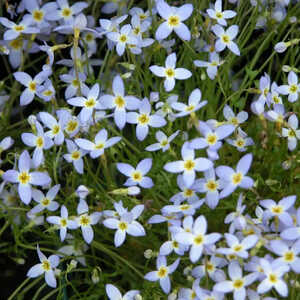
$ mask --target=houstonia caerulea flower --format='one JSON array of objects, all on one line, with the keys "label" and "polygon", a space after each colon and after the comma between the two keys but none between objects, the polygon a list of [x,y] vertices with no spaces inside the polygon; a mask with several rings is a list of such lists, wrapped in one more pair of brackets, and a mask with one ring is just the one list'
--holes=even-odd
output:
[{"label": "houstonia caerulea flower", "polygon": [[196,89],[191,92],[191,93],[188,100],[188,105],[179,102],[175,102],[171,105],[173,109],[179,111],[179,113],[177,113],[176,112],[175,117],[181,117],[189,115],[193,113],[201,108],[207,104],[207,100],[205,100],[201,101],[201,91],[200,89]]},{"label": "houstonia caerulea flower", "polygon": [[30,210],[30,214],[36,214],[46,209],[50,211],[54,211],[58,209],[59,205],[59,203],[55,201],[53,201],[57,194],[60,188],[60,184],[58,184],[49,189],[45,197],[44,193],[39,190],[35,189],[32,190],[32,198],[39,204]]},{"label": "houstonia caerulea flower", "polygon": [[259,85],[260,95],[257,101],[262,101],[260,102],[265,103],[270,96],[270,88],[271,82],[270,77],[269,75],[265,73],[260,79]]},{"label": "houstonia caerulea flower", "polygon": [[196,171],[205,171],[213,167],[213,162],[206,158],[195,158],[195,154],[194,150],[189,147],[189,142],[185,142],[182,147],[181,153],[183,160],[172,162],[167,163],[164,167],[165,170],[172,173],[183,173],[183,179],[187,187],[189,187],[194,183],[196,175]]},{"label": "houstonia caerulea flower", "polygon": [[100,90],[99,88],[99,84],[97,83],[92,86],[92,87],[87,93],[86,97],[78,97],[72,98],[67,100],[68,104],[78,107],[82,107],[81,111],[79,115],[81,122],[85,122],[91,118],[95,109],[101,109],[102,107],[99,101],[98,100]]},{"label": "houstonia caerulea flower", "polygon": [[286,116],[285,109],[284,105],[282,104],[274,104],[273,106],[273,110],[268,110],[270,111],[265,112],[265,114],[264,114],[267,119],[273,122],[275,122],[281,124],[283,123]]},{"label": "houstonia caerulea flower", "polygon": [[132,290],[125,293],[123,297],[118,288],[111,284],[106,284],[105,289],[106,289],[106,293],[110,300],[133,300],[138,299],[134,297],[138,295],[141,293],[137,290]]},{"label": "houstonia caerulea flower", "polygon": [[57,225],[60,229],[60,237],[61,241],[64,241],[65,237],[66,237],[67,229],[74,229],[78,228],[78,225],[76,221],[68,219],[68,212],[67,208],[63,205],[61,207],[61,217],[55,216],[50,216],[46,218],[47,222]]},{"label": "houstonia caerulea flower", "polygon": [[0,153],[1,153],[6,150],[10,148],[13,145],[14,141],[10,136],[9,137],[5,137],[0,143]]},{"label": "houstonia caerulea flower", "polygon": [[105,149],[106,149],[112,146],[117,143],[121,140],[121,137],[113,137],[109,139],[107,139],[108,134],[106,129],[101,129],[96,135],[94,141],[96,142],[92,142],[86,139],[82,139],[82,138],[75,139],[75,143],[81,148],[85,150],[89,151],[91,158],[96,158],[103,154]]},{"label": "houstonia caerulea flower", "polygon": [[113,95],[104,95],[100,97],[100,101],[103,107],[109,109],[114,109],[114,119],[115,123],[119,129],[123,129],[126,123],[126,109],[135,110],[139,108],[140,104],[140,100],[133,96],[125,96],[125,90],[124,83],[120,75],[114,77],[112,85]]},{"label": "houstonia caerulea flower", "polygon": [[221,234],[217,233],[206,234],[207,230],[207,222],[204,216],[202,215],[193,220],[192,216],[185,217],[186,219],[190,218],[191,222],[193,222],[192,231],[190,232],[183,231],[175,234],[175,238],[180,244],[187,245],[191,246],[190,250],[190,254],[189,254],[191,262],[195,263],[195,262],[199,260],[202,255],[205,246],[213,245],[221,238]]},{"label": "houstonia caerulea flower", "polygon": [[199,120],[199,124],[197,128],[204,137],[202,138],[196,138],[191,141],[189,145],[191,149],[200,149],[207,148],[212,151],[217,151],[222,145],[222,144],[221,140],[227,137],[232,134],[235,129],[236,128],[232,125],[228,124],[217,127],[216,130],[212,130],[205,122]]},{"label": "houstonia caerulea flower", "polygon": [[231,106],[225,105],[223,111],[224,118],[231,124],[237,127],[241,124],[245,122],[248,118],[248,114],[246,111],[242,111],[240,112],[236,115],[230,107]]},{"label": "houstonia caerulea flower", "polygon": [[76,171],[80,174],[83,174],[83,170],[84,166],[83,159],[82,157],[87,153],[85,150],[80,150],[73,141],[67,139],[66,142],[67,146],[68,154],[64,154],[63,156],[68,162],[72,162]]},{"label": "houstonia caerulea flower", "polygon": [[117,163],[117,169],[124,175],[129,177],[124,184],[126,186],[131,186],[138,185],[144,188],[150,188],[153,186],[153,182],[151,178],[146,176],[145,176],[150,170],[152,166],[152,159],[150,158],[146,158],[139,162],[136,168],[135,168],[128,164],[124,163]]},{"label": "houstonia caerulea flower", "polygon": [[79,227],[80,226],[81,228],[83,237],[86,243],[90,244],[92,241],[94,237],[94,233],[91,225],[94,225],[98,223],[100,219],[101,215],[101,213],[99,212],[95,212],[91,214],[88,214],[89,210],[89,208],[85,200],[82,199],[81,198],[77,207],[77,214],[79,215],[76,220]]},{"label": "houstonia caerulea flower", "polygon": [[289,247],[286,242],[284,242],[281,240],[272,240],[270,243],[270,247],[271,251],[275,253],[276,255],[281,256],[274,260],[274,263],[277,262],[281,264],[285,264],[290,266],[293,272],[297,273],[298,275],[300,272],[300,259],[298,255],[299,255],[300,251],[300,239]]},{"label": "houstonia caerulea flower", "polygon": [[234,138],[236,139],[229,139],[231,138],[226,139],[226,142],[231,145],[237,148],[238,151],[243,152],[247,150],[246,146],[247,147],[248,146],[254,145],[254,142],[252,138],[248,137],[246,133],[240,128],[238,128],[236,137]]},{"label": "houstonia caerulea flower", "polygon": [[133,124],[137,124],[136,129],[136,135],[138,140],[142,141],[147,137],[149,130],[149,126],[152,127],[157,128],[162,127],[166,125],[166,123],[165,119],[161,116],[157,114],[155,114],[151,115],[151,105],[148,99],[144,98],[141,103],[139,108],[139,112],[128,112],[126,116],[126,119],[127,123]]},{"label": "houstonia caerulea flower", "polygon": [[202,193],[206,193],[205,200],[206,204],[212,209],[214,209],[218,204],[220,196],[219,195],[219,189],[222,189],[222,185],[220,184],[220,180],[216,180],[215,172],[214,168],[207,169],[204,173],[205,178],[197,180],[196,181],[196,187],[198,192]]},{"label": "houstonia caerulea flower", "polygon": [[111,229],[112,229],[116,230],[114,238],[114,243],[116,247],[117,247],[121,246],[124,242],[126,237],[126,233],[133,236],[137,237],[140,236],[144,236],[146,235],[145,231],[143,227],[139,222],[135,221],[141,214],[142,213],[144,209],[144,205],[137,205],[129,212],[125,211],[120,215],[120,219],[114,218],[108,218],[103,221],[103,225]]},{"label": "houstonia caerulea flower", "polygon": [[247,251],[248,250],[254,247],[258,240],[258,237],[255,235],[249,235],[246,237],[240,242],[238,238],[234,235],[226,233],[225,234],[226,242],[230,248],[219,248],[218,247],[217,252],[225,255],[235,255],[242,258],[247,259],[249,255]]},{"label": "houstonia caerulea flower", "polygon": [[236,43],[233,42],[238,33],[238,29],[239,29],[237,25],[233,25],[231,26],[225,31],[223,27],[217,24],[213,26],[212,25],[212,30],[214,33],[218,38],[215,44],[215,48],[217,52],[219,52],[223,51],[226,47],[230,49],[233,53],[239,56],[240,55],[240,51]]},{"label": "houstonia caerulea flower", "polygon": [[156,262],[157,271],[152,271],[148,273],[144,276],[145,279],[151,281],[157,281],[159,280],[162,290],[168,295],[171,289],[171,284],[169,276],[169,274],[173,273],[177,268],[179,264],[180,260],[179,258],[174,261],[171,265],[167,266],[167,261],[165,256],[158,256]]},{"label": "houstonia caerulea flower", "polygon": [[287,240],[292,241],[296,240],[300,238],[300,208],[298,208],[296,214],[296,221],[293,225],[293,226],[287,228],[282,231],[280,235],[282,239],[283,239]]},{"label": "houstonia caerulea flower", "polygon": [[251,284],[256,280],[258,276],[258,272],[247,274],[249,275],[243,276],[242,271],[242,269],[237,261],[234,261],[229,264],[228,269],[228,273],[231,280],[227,280],[219,282],[218,283],[214,285],[213,289],[218,292],[225,293],[232,293],[233,291],[233,299],[236,300],[242,300],[246,299],[246,287]]},{"label": "houstonia caerulea flower", "polygon": [[257,290],[259,294],[264,294],[274,287],[279,294],[283,297],[287,297],[288,293],[288,287],[286,283],[282,278],[285,273],[289,271],[289,266],[288,266],[284,264],[277,264],[279,263],[274,261],[271,263],[265,259],[261,258],[260,260],[260,264],[262,269],[265,276],[264,280],[259,284]]},{"label": "houstonia caerulea flower", "polygon": [[155,135],[155,136],[158,141],[158,143],[155,143],[145,148],[146,151],[156,151],[162,149],[163,152],[167,151],[170,147],[170,144],[173,139],[178,135],[180,131],[178,130],[169,137],[166,136],[164,132],[160,131],[157,131]]},{"label": "houstonia caerulea flower", "polygon": [[51,179],[47,173],[43,172],[30,172],[31,163],[31,159],[29,154],[27,151],[23,151],[19,158],[18,167],[19,171],[13,170],[9,170],[4,173],[2,177],[6,181],[14,183],[18,183],[18,191],[21,201],[28,205],[31,200],[32,194],[31,185],[41,185],[39,186],[47,185],[51,183]]},{"label": "houstonia caerulea flower", "polygon": [[4,26],[8,28],[9,28],[4,34],[3,38],[5,39],[3,40],[13,40],[15,39],[23,33],[28,34],[32,34],[39,33],[39,28],[31,26],[29,25],[32,25],[32,20],[29,18],[23,18],[23,20],[18,24],[14,23],[6,18],[2,17],[0,19],[0,23]]},{"label": "houstonia caerulea flower", "polygon": [[132,45],[136,45],[138,44],[138,40],[133,35],[131,32],[132,28],[130,24],[125,24],[120,30],[120,32],[111,32],[107,33],[107,38],[116,43],[116,50],[118,55],[121,56],[122,56],[125,50],[127,44]]},{"label": "houstonia caerulea flower", "polygon": [[50,114],[47,112],[40,112],[38,115],[38,116],[45,126],[49,128],[50,130],[46,132],[46,135],[52,139],[53,139],[55,144],[57,145],[61,145],[63,143],[64,139],[63,127],[63,123],[61,119],[58,121]]},{"label": "houstonia caerulea flower", "polygon": [[42,163],[43,163],[44,159],[43,149],[47,150],[48,149],[53,146],[53,141],[47,136],[44,133],[43,127],[41,125],[37,120],[35,123],[36,131],[37,129],[37,133],[36,135],[32,133],[22,133],[21,138],[24,144],[31,147],[35,147],[33,154],[33,158],[32,158],[34,166],[37,167]]},{"label": "houstonia caerulea flower", "polygon": [[289,102],[293,102],[297,101],[300,91],[300,83],[298,83],[298,78],[294,71],[290,71],[288,75],[288,85],[283,85],[279,86],[277,90],[280,94],[287,95],[288,95],[288,100]]},{"label": "houstonia caerulea flower", "polygon": [[169,6],[166,2],[162,0],[158,0],[156,3],[157,10],[159,14],[162,18],[167,20],[161,24],[158,28],[155,34],[155,39],[160,40],[167,38],[171,33],[174,30],[177,35],[183,40],[190,40],[191,36],[190,32],[187,26],[182,22],[188,19],[191,15],[193,11],[193,4],[186,4],[179,7]]},{"label": "houstonia caerulea flower", "polygon": [[47,71],[44,70],[39,73],[32,79],[32,77],[28,74],[24,72],[17,72],[13,73],[14,76],[16,80],[26,87],[26,88],[22,93],[20,97],[20,105],[25,106],[23,105],[27,105],[33,101],[34,97],[37,92],[38,86],[42,84],[48,77],[51,74]]},{"label": "houstonia caerulea flower", "polygon": [[154,65],[149,68],[152,73],[159,77],[165,77],[164,85],[166,92],[172,91],[175,85],[175,79],[182,80],[189,79],[192,75],[192,73],[188,70],[184,68],[176,68],[176,53],[171,53],[171,54],[167,56],[165,63],[165,67]]},{"label": "houstonia caerulea flower", "polygon": [[68,84],[64,94],[66,99],[68,99],[76,95],[77,92],[80,87],[80,90],[86,90],[89,88],[85,85],[86,75],[83,73],[79,73],[78,76],[79,81],[78,79],[77,81],[75,70],[74,70],[69,73],[60,75],[60,80]]},{"label": "houstonia caerulea flower", "polygon": [[273,199],[268,199],[260,201],[260,205],[266,209],[264,213],[263,217],[267,220],[273,217],[276,217],[287,226],[292,226],[293,224],[293,220],[291,216],[288,211],[293,206],[296,201],[296,195],[295,195],[290,196],[282,198],[277,204]]},{"label": "houstonia caerulea flower", "polygon": [[51,287],[56,288],[57,284],[54,272],[54,269],[58,266],[59,262],[59,257],[56,255],[52,255],[47,258],[40,250],[38,244],[37,247],[37,251],[40,262],[41,263],[37,264],[30,268],[27,274],[28,277],[33,278],[37,277],[43,274],[45,274],[45,280],[47,284]]},{"label": "houstonia caerulea flower", "polygon": [[213,52],[209,54],[209,56],[210,62],[208,62],[200,60],[196,60],[194,61],[194,65],[198,67],[203,67],[207,68],[206,71],[209,78],[213,80],[216,76],[217,75],[218,67],[219,66],[221,65],[220,57],[219,56],[216,52]]},{"label": "houstonia caerulea flower", "polygon": [[300,140],[300,129],[298,129],[298,119],[296,115],[294,114],[293,114],[289,117],[288,122],[289,128],[282,128],[282,136],[287,138],[288,142],[288,148],[291,152],[292,151],[296,149],[298,140]]},{"label": "houstonia caerulea flower", "polygon": [[232,193],[236,188],[240,186],[240,187],[248,189],[252,187],[254,183],[253,179],[246,175],[251,165],[253,156],[250,154],[245,154],[240,160],[237,165],[236,170],[232,169],[231,167],[225,166],[220,166],[216,168],[216,173],[224,183],[224,188],[220,194],[221,199],[222,198],[226,197]]},{"label": "houstonia caerulea flower", "polygon": [[227,20],[236,16],[236,12],[231,10],[228,10],[222,11],[222,0],[216,0],[214,7],[214,9],[207,9],[206,11],[210,18],[215,19],[219,24],[223,26],[227,26],[226,18]]}]

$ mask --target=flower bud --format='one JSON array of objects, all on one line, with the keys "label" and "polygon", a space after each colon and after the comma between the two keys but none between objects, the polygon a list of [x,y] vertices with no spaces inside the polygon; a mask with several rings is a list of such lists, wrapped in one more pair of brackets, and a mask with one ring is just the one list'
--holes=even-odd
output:
[{"label": "flower bud", "polygon": [[282,71],[284,72],[288,72],[287,73],[291,71],[292,68],[291,67],[287,65],[283,65],[282,67]]},{"label": "flower bud", "polygon": [[143,298],[140,294],[136,294],[138,295],[135,295],[134,300],[143,300]]},{"label": "flower bud", "polygon": [[147,259],[151,259],[153,255],[153,251],[150,249],[148,249],[144,251],[144,257]]},{"label": "flower bud", "polygon": [[127,194],[130,195],[136,195],[140,193],[140,188],[136,186],[131,186],[133,187],[128,187],[127,190]]},{"label": "flower bud", "polygon": [[89,193],[89,191],[87,187],[83,185],[81,185],[77,188],[76,192],[77,196],[81,199],[85,199]]},{"label": "flower bud", "polygon": [[285,170],[291,169],[290,168],[292,164],[291,161],[287,160],[288,161],[284,161],[282,164],[282,168]]},{"label": "flower bud", "polygon": [[94,268],[92,272],[92,274],[91,278],[93,283],[96,284],[100,281],[99,270],[96,268]]},{"label": "flower bud", "polygon": [[35,121],[36,123],[37,119],[35,115],[30,115],[27,120],[28,120],[28,124],[29,123],[31,127],[34,126],[35,126]]},{"label": "flower bud", "polygon": [[276,44],[274,48],[274,50],[278,53],[282,53],[286,51],[288,45],[286,45],[288,44],[284,42],[280,42]]},{"label": "flower bud", "polygon": [[167,299],[170,300],[176,300],[177,298],[177,293],[176,292],[172,292],[171,295],[170,293]]}]

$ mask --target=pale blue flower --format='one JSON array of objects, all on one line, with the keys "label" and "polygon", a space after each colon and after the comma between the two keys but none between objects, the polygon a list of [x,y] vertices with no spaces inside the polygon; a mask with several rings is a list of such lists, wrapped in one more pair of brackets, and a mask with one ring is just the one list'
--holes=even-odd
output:
[{"label": "pale blue flower", "polygon": [[287,138],[288,142],[288,149],[291,151],[295,150],[297,146],[298,140],[300,140],[300,129],[298,129],[299,122],[297,117],[296,114],[293,114],[288,118],[288,122],[289,128],[282,128],[282,136]]},{"label": "pale blue flower", "polygon": [[215,19],[219,24],[223,26],[227,26],[226,18],[227,20],[236,16],[236,12],[231,10],[228,10],[222,11],[222,0],[216,0],[214,7],[214,9],[207,9],[206,11],[210,18]]},{"label": "pale blue flower", "polygon": [[136,296],[139,295],[139,291],[137,290],[132,290],[125,293],[123,297],[118,288],[111,284],[106,284],[105,289],[106,289],[106,293],[110,300],[133,300],[137,299]]},{"label": "pale blue flower", "polygon": [[208,77],[212,80],[216,77],[218,69],[218,68],[222,63],[220,60],[219,55],[215,52],[211,52],[209,55],[210,62],[208,62],[200,60],[194,60],[194,65],[198,67],[203,67],[207,68],[206,70]]},{"label": "pale blue flower", "polygon": [[158,141],[158,143],[155,143],[146,147],[145,150],[150,152],[160,150],[160,149],[164,152],[168,150],[170,148],[170,144],[175,137],[179,134],[180,131],[178,130],[174,133],[169,137],[168,137],[161,131],[157,131],[155,135],[155,136]]}]

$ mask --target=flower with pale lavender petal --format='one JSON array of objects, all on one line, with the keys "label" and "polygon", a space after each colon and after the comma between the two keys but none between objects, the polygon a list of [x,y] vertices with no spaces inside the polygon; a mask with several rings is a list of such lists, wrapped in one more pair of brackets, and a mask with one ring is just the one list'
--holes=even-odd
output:
[{"label": "flower with pale lavender petal", "polygon": [[125,90],[124,83],[120,75],[114,77],[112,85],[113,95],[106,94],[100,97],[100,101],[103,107],[109,109],[114,109],[114,119],[115,123],[119,129],[123,129],[126,123],[126,109],[133,110],[137,110],[140,106],[140,100],[133,96],[125,96]]},{"label": "flower with pale lavender petal", "polygon": [[0,153],[1,153],[6,150],[8,149],[14,144],[14,140],[9,136],[4,138],[3,138],[0,143]]},{"label": "flower with pale lavender petal", "polygon": [[47,258],[40,250],[38,244],[37,246],[37,252],[39,257],[40,263],[35,265],[29,269],[28,273],[27,271],[27,276],[31,278],[34,278],[39,276],[43,274],[45,274],[45,280],[47,284],[48,285],[53,288],[56,288],[57,284],[54,272],[54,269],[58,266],[59,262],[59,257],[56,255],[52,255]]},{"label": "flower with pale lavender petal", "polygon": [[233,291],[233,299],[236,300],[242,300],[246,299],[246,291],[245,287],[251,284],[257,279],[258,275],[257,273],[252,273],[245,276],[243,276],[242,271],[242,269],[237,261],[234,261],[229,264],[228,269],[228,273],[231,280],[227,280],[219,282],[218,283],[214,285],[213,289],[217,291],[217,292],[226,293],[232,293]]},{"label": "flower with pale lavender petal", "polygon": [[178,161],[170,162],[164,165],[165,170],[171,173],[183,173],[183,179],[187,187],[189,187],[194,183],[196,176],[196,171],[201,172],[205,171],[213,167],[213,162],[206,158],[195,158],[195,151],[189,147],[189,142],[185,142],[181,149],[181,153],[183,160]]},{"label": "flower with pale lavender petal", "polygon": [[218,248],[216,252],[221,254],[228,255],[237,255],[237,256],[242,258],[247,259],[249,255],[248,252],[249,249],[253,248],[258,241],[258,237],[254,234],[246,236],[241,242],[235,235],[231,234],[225,233],[225,236],[227,244],[230,248]]},{"label": "flower with pale lavender petal", "polygon": [[219,56],[216,52],[211,52],[209,55],[210,62],[199,60],[194,60],[194,65],[198,67],[203,67],[207,68],[206,70],[208,77],[212,80],[216,77],[218,69],[218,68],[222,63]]},{"label": "flower with pale lavender petal", "polygon": [[200,89],[196,89],[191,92],[191,93],[188,100],[188,105],[184,104],[185,103],[175,102],[171,104],[172,108],[180,112],[176,114],[175,113],[175,117],[181,117],[185,116],[190,115],[198,110],[207,104],[207,100],[205,100],[201,101],[201,91]]},{"label": "flower with pale lavender petal", "polygon": [[217,37],[218,38],[215,44],[215,48],[218,53],[222,51],[227,47],[230,51],[239,56],[240,55],[240,51],[236,43],[233,42],[233,39],[237,36],[239,28],[236,24],[231,26],[225,31],[223,27],[218,24],[212,26],[212,30]]},{"label": "flower with pale lavender petal", "polygon": [[159,14],[165,21],[160,25],[156,31],[155,36],[156,40],[162,40],[168,37],[171,33],[174,30],[177,35],[183,40],[190,40],[191,36],[190,32],[187,26],[182,22],[188,19],[191,15],[193,11],[193,4],[185,4],[179,7],[170,6],[163,0],[158,0],[156,3],[156,7]]},{"label": "flower with pale lavender petal", "polygon": [[216,0],[214,7],[214,9],[207,9],[206,11],[210,18],[215,19],[218,23],[219,24],[223,26],[227,26],[227,24],[226,19],[230,19],[236,16],[236,12],[231,10],[228,10],[222,11],[222,0]]},{"label": "flower with pale lavender petal", "polygon": [[168,150],[170,148],[170,144],[175,137],[179,134],[180,130],[177,130],[177,131],[168,137],[167,136],[164,132],[160,131],[157,131],[155,135],[155,136],[158,141],[158,143],[155,143],[145,148],[146,151],[151,151],[149,152],[160,150],[160,149],[164,152]]},{"label": "flower with pale lavender petal", "polygon": [[59,205],[59,203],[55,201],[53,201],[55,198],[60,188],[60,184],[58,184],[49,189],[45,197],[44,193],[39,190],[35,189],[32,189],[32,198],[39,204],[37,205],[28,212],[31,214],[36,214],[46,209],[50,211],[54,211],[58,209]]},{"label": "flower with pale lavender petal", "polygon": [[285,52],[288,46],[288,43],[282,42],[278,42],[280,43],[276,43],[274,47],[274,49],[277,53],[281,53]]},{"label": "flower with pale lavender petal", "polygon": [[73,141],[66,139],[67,149],[69,153],[63,155],[64,159],[65,159],[69,162],[72,162],[76,171],[80,174],[83,174],[84,163],[82,158],[87,152],[84,150],[80,150]]},{"label": "flower with pale lavender petal", "polygon": [[279,93],[283,95],[288,95],[288,101],[293,103],[293,102],[297,101],[300,91],[300,83],[298,83],[298,78],[294,71],[290,71],[288,75],[288,85],[283,85],[279,86],[277,90],[278,92]]},{"label": "flower with pale lavender petal", "polygon": [[124,184],[126,186],[131,186],[138,185],[144,188],[150,188],[154,185],[152,179],[149,177],[145,176],[150,170],[152,166],[152,159],[150,158],[146,158],[139,162],[136,168],[135,168],[128,164],[124,163],[117,163],[117,169],[124,175],[129,177]]},{"label": "flower with pale lavender petal", "polygon": [[270,77],[269,75],[265,73],[260,79],[259,85],[260,95],[257,101],[261,101],[262,103],[266,103],[267,101],[270,97],[270,88],[271,82]]},{"label": "flower with pale lavender petal", "polygon": [[137,205],[129,212],[125,211],[120,214],[120,219],[114,218],[108,218],[103,221],[103,225],[108,228],[116,230],[114,238],[114,243],[116,247],[121,246],[124,242],[126,237],[126,233],[130,235],[138,237],[139,236],[144,236],[146,235],[145,231],[143,227],[139,222],[135,221],[141,214],[144,209],[144,205]]},{"label": "flower with pale lavender petal", "polygon": [[260,201],[260,205],[265,208],[263,219],[267,220],[273,217],[277,218],[287,226],[292,226],[293,224],[293,220],[291,216],[288,211],[294,204],[296,200],[296,195],[295,195],[290,196],[282,198],[277,204],[273,199],[268,199]]},{"label": "flower with pale lavender petal", "polygon": [[18,183],[18,191],[21,201],[25,203],[25,204],[29,204],[31,200],[32,196],[32,192],[31,185],[38,185],[42,186],[47,185],[51,183],[51,179],[47,173],[43,172],[30,172],[31,163],[31,159],[29,154],[27,151],[23,151],[19,158],[18,167],[19,171],[13,170],[9,170],[5,172],[2,176],[4,180],[10,182],[14,183]]},{"label": "flower with pale lavender petal", "polygon": [[289,271],[289,266],[275,262],[270,263],[268,260],[261,258],[260,261],[261,266],[263,270],[265,277],[265,278],[258,286],[257,290],[259,294],[263,294],[267,292],[273,288],[274,287],[279,294],[283,297],[287,297],[288,293],[288,287],[284,280],[282,278],[285,273]]},{"label": "flower with pale lavender petal", "polygon": [[225,105],[223,109],[223,113],[224,117],[228,122],[236,127],[245,122],[248,118],[248,114],[246,111],[242,111],[240,112],[236,115],[230,107],[229,105]]},{"label": "flower with pale lavender petal", "polygon": [[246,133],[239,127],[237,129],[237,134],[235,138],[235,139],[226,138],[226,142],[229,144],[235,147],[236,147],[237,150],[241,152],[245,152],[247,149],[246,147],[253,145],[254,145],[254,142],[252,138],[248,137]]},{"label": "flower with pale lavender petal", "polygon": [[96,158],[104,154],[104,150],[112,146],[117,143],[121,140],[121,137],[113,137],[109,139],[106,138],[108,134],[106,129],[101,129],[96,135],[94,141],[96,142],[92,142],[86,139],[79,138],[75,139],[75,143],[81,148],[87,151],[89,151],[91,158]]},{"label": "flower with pale lavender petal", "polygon": [[221,238],[221,234],[217,233],[206,234],[207,230],[207,222],[204,216],[200,215],[193,223],[192,232],[188,232],[184,231],[180,232],[175,235],[175,239],[180,243],[184,245],[189,245],[191,246],[189,255],[191,262],[195,263],[195,262],[199,260],[206,246],[210,246],[214,244]]},{"label": "flower with pale lavender petal", "polygon": [[77,214],[79,215],[76,219],[78,226],[81,227],[83,237],[86,243],[90,244],[92,241],[94,237],[94,232],[91,225],[94,225],[98,223],[102,214],[99,212],[95,212],[91,214],[88,214],[89,210],[89,208],[85,200],[82,199],[81,198],[77,207]]},{"label": "flower with pale lavender petal", "polygon": [[292,226],[283,230],[280,235],[282,239],[289,240],[290,242],[290,240],[294,241],[295,240],[300,239],[300,208],[298,208],[297,211],[296,215],[296,219]]},{"label": "flower with pale lavender petal", "polygon": [[78,228],[78,226],[77,222],[68,218],[68,212],[67,208],[63,205],[61,207],[61,216],[50,216],[46,218],[47,222],[53,224],[57,225],[60,229],[60,237],[61,241],[64,241],[65,238],[67,233],[67,229],[74,229]]},{"label": "flower with pale lavender petal", "polygon": [[147,137],[149,130],[149,126],[152,127],[157,128],[162,127],[166,125],[166,123],[165,119],[161,116],[157,114],[155,114],[151,115],[151,105],[148,99],[144,98],[141,103],[139,109],[139,113],[135,112],[128,112],[126,115],[126,122],[132,124],[137,124],[136,129],[136,135],[138,140],[142,141]]},{"label": "flower with pale lavender petal", "polygon": [[296,149],[298,140],[300,140],[300,129],[298,129],[298,119],[296,115],[297,114],[293,114],[289,117],[288,122],[289,128],[282,128],[282,136],[287,138],[288,142],[288,148],[291,152],[292,151]]},{"label": "flower with pale lavender petal", "polygon": [[79,88],[81,89],[79,90],[86,90],[89,88],[85,85],[86,75],[83,73],[78,73],[78,81],[76,75],[75,70],[74,70],[69,73],[60,75],[60,80],[68,84],[64,94],[66,99],[73,98],[71,97],[75,96]]},{"label": "flower with pale lavender petal", "polygon": [[34,166],[37,167],[42,163],[43,163],[44,159],[43,149],[47,150],[53,146],[53,142],[50,137],[46,136],[44,133],[43,126],[42,128],[41,124],[37,121],[36,120],[35,125],[37,131],[36,135],[32,133],[22,133],[21,138],[24,144],[31,147],[35,147],[33,154],[33,158],[32,158]]},{"label": "flower with pale lavender petal", "polygon": [[167,56],[165,63],[165,67],[157,66],[158,65],[153,65],[149,67],[150,71],[155,75],[159,77],[165,77],[164,85],[165,91],[169,92],[174,89],[175,85],[175,79],[182,80],[189,79],[192,75],[192,73],[188,70],[184,68],[176,68],[176,63],[177,59],[176,57],[176,53],[171,53],[171,54]]},{"label": "flower with pale lavender petal", "polygon": [[176,241],[174,237],[174,233],[171,233],[171,240],[169,240],[163,243],[160,248],[159,253],[159,255],[163,255],[165,256],[169,255],[174,251],[176,254],[181,256],[184,255],[185,251],[187,251],[189,247],[186,245],[181,244]]},{"label": "flower with pale lavender petal", "polygon": [[171,284],[169,276],[169,274],[172,274],[177,268],[179,264],[180,260],[179,258],[174,261],[171,265],[167,266],[167,261],[165,256],[160,256],[160,254],[157,258],[156,263],[157,271],[152,271],[148,273],[144,276],[145,279],[151,281],[157,281],[159,280],[162,290],[168,295],[171,289]]},{"label": "flower with pale lavender petal", "polygon": [[220,166],[216,168],[216,172],[218,176],[222,180],[225,187],[220,194],[221,199],[222,198],[226,197],[232,193],[237,187],[241,187],[247,189],[251,188],[254,183],[253,179],[246,175],[251,165],[253,156],[250,154],[245,154],[240,160],[237,165],[236,170],[232,169],[231,167],[225,166]]},{"label": "flower with pale lavender petal", "polygon": [[132,290],[125,293],[123,297],[118,288],[111,284],[106,284],[105,289],[106,289],[106,293],[110,300],[133,300],[138,299],[135,297],[141,293],[137,290]]}]

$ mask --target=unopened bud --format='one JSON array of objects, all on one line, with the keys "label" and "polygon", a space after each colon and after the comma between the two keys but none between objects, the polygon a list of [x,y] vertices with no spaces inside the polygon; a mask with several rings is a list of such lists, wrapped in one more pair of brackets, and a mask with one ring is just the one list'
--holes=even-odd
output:
[{"label": "unopened bud", "polygon": [[96,268],[94,268],[92,272],[92,274],[91,278],[93,283],[96,284],[100,281],[99,270]]},{"label": "unopened bud", "polygon": [[57,277],[61,274],[61,270],[57,268],[54,270],[55,277],[56,276]]},{"label": "unopened bud", "polygon": [[201,79],[203,82],[206,78],[206,74],[204,73],[202,73],[200,79],[201,77]]},{"label": "unopened bud", "polygon": [[30,115],[27,120],[28,120],[28,124],[29,123],[31,127],[34,126],[35,126],[35,121],[36,123],[37,119],[35,115]]},{"label": "unopened bud", "polygon": [[153,256],[153,251],[150,249],[148,249],[144,251],[144,257],[147,259],[151,259]]},{"label": "unopened bud", "polygon": [[285,170],[291,169],[290,168],[292,164],[291,161],[287,160],[288,161],[284,161],[282,164],[282,168]]},{"label": "unopened bud", "polygon": [[128,195],[136,195],[140,193],[140,188],[136,186],[134,186],[127,188],[127,191]]},{"label": "unopened bud", "polygon": [[24,265],[25,264],[25,260],[22,258],[17,258],[16,261],[16,263],[20,265]]},{"label": "unopened bud", "polygon": [[132,73],[130,72],[126,72],[128,73],[124,73],[121,77],[123,78],[121,79],[127,79],[131,77]]},{"label": "unopened bud", "polygon": [[287,73],[291,71],[292,68],[291,67],[287,65],[283,65],[282,67],[282,71],[284,72],[288,72]]},{"label": "unopened bud", "polygon": [[89,191],[87,187],[83,185],[81,185],[77,188],[76,192],[77,196],[81,199],[85,199],[89,193]]},{"label": "unopened bud", "polygon": [[280,42],[276,44],[274,48],[274,49],[277,53],[281,53],[285,52],[288,46],[288,44],[284,42]]},{"label": "unopened bud", "polygon": [[176,292],[172,292],[168,297],[167,299],[170,300],[176,300],[177,298],[177,293]]},{"label": "unopened bud", "polygon": [[143,298],[140,294],[136,294],[138,295],[135,295],[134,300],[143,300]]}]

